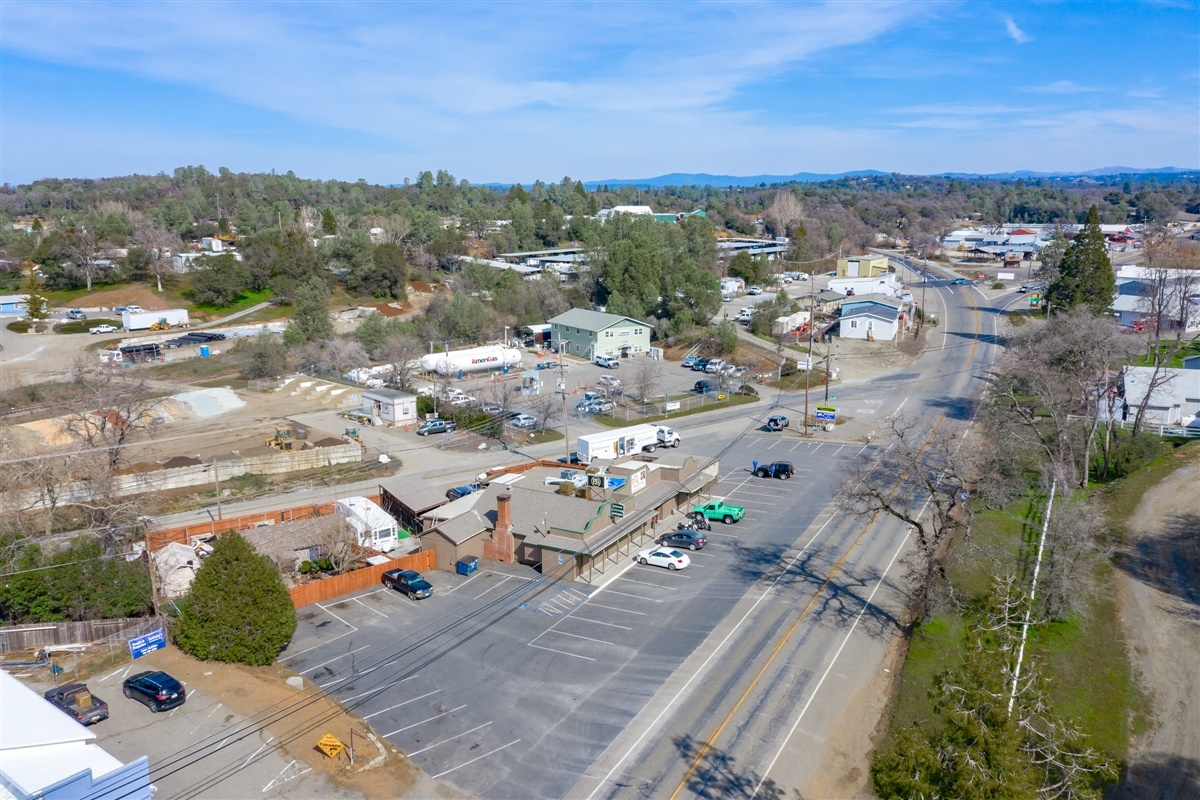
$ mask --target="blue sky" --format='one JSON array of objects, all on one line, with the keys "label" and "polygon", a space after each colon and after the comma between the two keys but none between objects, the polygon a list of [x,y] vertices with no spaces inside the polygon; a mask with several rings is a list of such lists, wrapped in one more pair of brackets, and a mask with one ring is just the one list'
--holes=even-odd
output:
[{"label": "blue sky", "polygon": [[1200,6],[1191,2],[1073,2],[543,3],[37,3],[3,0],[0,4],[0,183],[22,183],[43,177],[89,177],[165,171],[190,163],[241,171],[292,170],[305,177],[398,182],[425,169],[444,169],[475,182],[649,177],[674,171],[748,175],[876,169],[911,173],[1082,170],[1114,165],[1200,167]]}]

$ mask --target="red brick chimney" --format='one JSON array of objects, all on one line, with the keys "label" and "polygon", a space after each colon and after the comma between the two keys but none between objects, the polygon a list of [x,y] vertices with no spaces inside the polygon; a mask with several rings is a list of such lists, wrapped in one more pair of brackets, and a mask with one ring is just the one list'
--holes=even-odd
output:
[{"label": "red brick chimney", "polygon": [[497,507],[496,524],[490,542],[484,542],[484,557],[502,563],[512,563],[515,559],[515,545],[511,530],[512,526],[510,505],[512,497],[508,494],[502,494],[497,497]]}]

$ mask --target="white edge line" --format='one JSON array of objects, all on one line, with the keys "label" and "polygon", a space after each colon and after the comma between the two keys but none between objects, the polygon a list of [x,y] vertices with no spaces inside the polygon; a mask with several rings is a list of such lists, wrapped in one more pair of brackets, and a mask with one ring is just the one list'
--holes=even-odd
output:
[{"label": "white edge line", "polygon": [[781,579],[800,558],[808,548],[830,523],[834,517],[830,517],[813,535],[805,545],[763,592],[706,659],[678,689],[675,694],[649,726],[648,725],[635,741],[586,798],[591,800],[622,766],[631,753],[639,747],[643,741],[684,694],[695,680],[704,672],[710,662],[720,653],[762,601],[770,594]]},{"label": "white edge line", "polygon": [[436,689],[421,696],[410,698],[410,699],[365,716],[362,718],[365,720],[394,709],[408,704],[440,692],[443,691],[440,689]]},{"label": "white edge line", "polygon": [[539,645],[538,645],[531,642],[526,645],[536,649],[540,649],[564,655],[595,662],[595,658],[584,656]]},{"label": "white edge line", "polygon": [[454,713],[467,707],[465,704],[458,707],[436,715],[427,719],[416,722],[387,734],[385,734],[385,739],[396,734],[448,715]]},{"label": "white edge line", "polygon": [[853,623],[815,687],[808,700],[804,705],[787,735],[782,741],[778,750],[762,775],[751,796],[751,800],[755,798],[783,751],[794,734],[807,711],[819,692],[824,682],[836,664],[844,648],[850,639],[889,571],[910,537],[911,526],[905,526],[906,530],[905,535],[874,588],[864,603]]}]

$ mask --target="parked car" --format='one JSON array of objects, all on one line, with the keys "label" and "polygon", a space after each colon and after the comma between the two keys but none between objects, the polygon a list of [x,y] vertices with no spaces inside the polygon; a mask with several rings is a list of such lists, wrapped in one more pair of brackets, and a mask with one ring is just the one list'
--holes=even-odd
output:
[{"label": "parked car", "polygon": [[678,550],[668,548],[655,548],[640,550],[635,557],[639,564],[665,567],[672,571],[686,568],[690,563],[690,557]]},{"label": "parked car", "polygon": [[129,313],[140,313],[144,311],[139,305],[131,304],[126,306],[124,310]]},{"label": "parked car", "polygon": [[749,324],[753,318],[753,314],[748,309],[744,309],[734,316],[734,321],[744,324]]},{"label": "parked car", "polygon": [[682,367],[692,369],[697,360],[698,360],[698,356],[694,355],[687,355],[683,360],[681,364]]},{"label": "parked car", "polygon": [[478,482],[472,482],[462,486],[453,488],[447,491],[446,495],[448,499],[453,500],[481,491],[485,488],[483,484]]},{"label": "parked car", "polygon": [[727,374],[731,377],[735,378],[739,378],[745,375],[749,372],[749,368],[745,366],[737,366]]},{"label": "parked car", "polygon": [[450,402],[451,406],[459,407],[468,405],[474,402],[474,398],[466,395],[460,395],[453,398]]},{"label": "parked car", "polygon": [[727,294],[722,296],[722,303],[732,303],[734,299],[732,295]]},{"label": "parked car", "polygon": [[557,462],[559,463],[577,465],[583,463],[580,459],[578,453],[574,451],[572,451],[569,456],[558,457]]},{"label": "parked car", "polygon": [[382,573],[381,580],[384,586],[404,593],[412,600],[427,598],[433,594],[433,587],[420,573],[413,570],[394,569]]},{"label": "parked car", "polygon": [[763,289],[760,286],[754,285],[747,288],[747,294],[753,296],[760,295],[763,293]]},{"label": "parked car", "polygon": [[594,414],[604,413],[613,410],[614,406],[612,401],[604,399],[595,399],[593,400],[583,401],[578,404],[575,410],[579,413]]},{"label": "parked car", "polygon": [[421,436],[438,433],[448,433],[456,430],[456,423],[451,420],[445,420],[440,419],[424,422],[418,427],[416,433]]},{"label": "parked car", "polygon": [[960,285],[968,285],[972,282],[964,278],[955,278],[951,283],[951,285],[959,286]]},{"label": "parked car", "polygon": [[67,318],[71,320],[86,320],[87,316],[80,308],[72,308],[67,313]]},{"label": "parked car", "polygon": [[705,366],[704,371],[709,374],[718,374],[726,362],[722,359],[711,359]]},{"label": "parked car", "polygon": [[598,366],[609,369],[618,369],[620,365],[619,360],[611,356],[597,355],[594,359],[594,363]]},{"label": "parked car", "polygon": [[523,429],[533,428],[537,423],[536,418],[527,414],[520,414],[520,413],[510,420],[509,424],[513,427]]},{"label": "parked car", "polygon": [[693,363],[691,367],[692,371],[704,371],[710,359],[706,358],[697,358]]},{"label": "parked car", "polygon": [[659,545],[681,548],[686,548],[693,551],[701,549],[707,544],[707,537],[703,534],[689,528],[684,528],[665,535],[659,540]]},{"label": "parked car", "polygon": [[498,414],[504,411],[503,406],[497,403],[485,403],[479,408],[483,413],[492,414]]},{"label": "parked car", "polygon": [[769,477],[787,480],[794,475],[794,469],[792,463],[784,461],[779,461],[766,464],[760,464],[757,469],[755,474],[759,477],[765,478]]},{"label": "parked car", "polygon": [[745,513],[744,507],[725,504],[723,500],[718,499],[694,507],[693,512],[701,514],[709,520],[719,520],[728,525],[741,520]]},{"label": "parked car", "polygon": [[101,324],[90,329],[90,333],[93,335],[105,334],[118,332],[119,329],[109,324]]},{"label": "parked car", "polygon": [[44,693],[45,699],[83,725],[90,725],[108,718],[109,714],[108,704],[91,693],[86,684],[77,683],[63,685]]},{"label": "parked car", "polygon": [[767,420],[766,426],[769,431],[779,431],[790,426],[790,421],[788,417],[781,415],[771,415]]},{"label": "parked car", "polygon": [[602,375],[597,380],[597,386],[604,387],[613,390],[619,390],[621,386],[621,380],[611,375]]},{"label": "parked car", "polygon": [[123,683],[123,692],[125,697],[134,699],[144,704],[154,713],[171,709],[181,705],[186,701],[186,693],[182,684],[167,673],[160,671],[144,671],[128,677]]},{"label": "parked car", "polygon": [[700,380],[695,383],[693,387],[693,392],[701,394],[718,391],[719,388],[714,381],[706,380]]}]

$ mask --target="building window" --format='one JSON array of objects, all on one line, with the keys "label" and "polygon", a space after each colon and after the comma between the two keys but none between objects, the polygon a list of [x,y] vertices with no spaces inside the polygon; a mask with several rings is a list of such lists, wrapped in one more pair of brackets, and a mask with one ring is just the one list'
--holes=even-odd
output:
[{"label": "building window", "polygon": [[850,320],[850,325],[848,326],[852,329],[856,329],[857,327],[857,321],[855,320]]}]

